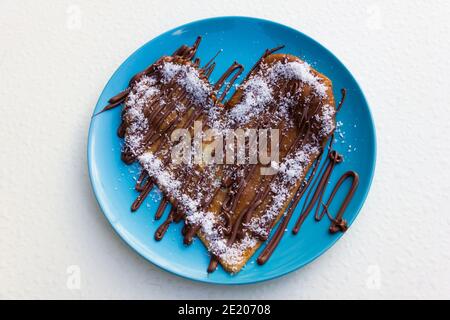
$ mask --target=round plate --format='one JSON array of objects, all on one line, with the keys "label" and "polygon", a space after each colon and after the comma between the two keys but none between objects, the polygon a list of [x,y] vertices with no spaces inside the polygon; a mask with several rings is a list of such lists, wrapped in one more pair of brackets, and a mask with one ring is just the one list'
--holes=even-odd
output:
[{"label": "round plate", "polygon": [[[285,48],[281,52],[297,55],[333,81],[335,99],[340,100],[340,88],[347,88],[347,99],[336,120],[342,123],[336,136],[335,148],[345,156],[344,162],[336,167],[331,179],[333,185],[346,170],[354,170],[360,174],[360,184],[344,216],[351,226],[366,198],[374,172],[376,153],[376,144],[374,126],[367,102],[358,84],[343,64],[330,52],[314,40],[294,29],[269,21],[245,17],[220,17],[193,22],[171,30],[150,41],[131,55],[117,70],[106,85],[98,101],[94,113],[98,112],[107,104],[107,100],[127,87],[130,78],[163,55],[169,55],[182,44],[192,44],[199,34],[203,37],[197,56],[205,63],[220,49],[224,49],[216,60],[217,64],[211,78],[214,82],[226,68],[236,60],[248,71],[266,49],[284,44]],[[127,166],[120,159],[121,142],[116,133],[120,120],[120,107],[92,118],[89,134],[88,149],[89,172],[96,197],[105,215],[120,237],[141,255],[154,264],[177,275],[204,282],[222,284],[246,284],[272,279],[296,270],[321,255],[341,237],[341,233],[332,235],[328,232],[329,222],[326,218],[317,223],[311,213],[297,236],[287,232],[269,261],[261,267],[255,261],[261,249],[254,255],[241,272],[231,276],[220,267],[212,275],[205,272],[209,261],[207,250],[197,238],[191,246],[182,245],[181,224],[172,224],[161,242],[154,241],[154,232],[162,222],[153,220],[160,198],[159,191],[155,188],[138,211],[132,214],[129,207],[138,195],[134,188],[135,180],[140,170],[138,165]],[[301,208],[301,202],[288,228],[290,232]],[[336,206],[344,194],[340,191],[331,210],[336,213]],[[166,208],[166,216],[171,208]]]}]

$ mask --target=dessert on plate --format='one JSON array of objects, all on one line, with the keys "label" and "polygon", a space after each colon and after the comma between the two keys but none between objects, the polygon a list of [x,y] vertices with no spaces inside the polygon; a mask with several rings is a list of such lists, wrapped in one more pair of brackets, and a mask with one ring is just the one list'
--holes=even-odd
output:
[{"label": "dessert on plate", "polygon": [[[123,104],[122,121],[117,134],[124,139],[122,158],[125,163],[139,162],[143,169],[135,188],[140,193],[130,209],[136,211],[155,185],[162,191],[163,198],[156,213],[156,219],[160,219],[170,202],[171,210],[155,233],[155,239],[161,240],[171,223],[184,222],[183,241],[189,245],[195,236],[201,239],[212,257],[207,271],[213,272],[219,262],[227,272],[237,273],[268,237],[278,220],[285,215],[279,228],[258,260],[260,264],[267,261],[280,239],[296,205],[309,186],[314,189],[307,196],[307,205],[296,225],[297,233],[303,220],[317,202],[321,207],[323,193],[334,165],[342,161],[342,157],[327,144],[335,129],[337,109],[330,80],[297,57],[289,54],[277,53],[282,47],[267,50],[238,85],[236,81],[243,75],[244,67],[235,61],[215,83],[208,80],[215,67],[214,57],[203,65],[195,54],[201,41],[200,36],[192,46],[183,45],[171,55],[162,57],[132,78],[127,89],[110,99],[104,111]],[[341,212],[333,219],[325,206],[321,213],[316,208],[316,218],[328,214],[335,231],[345,231],[346,225]],[[267,148],[265,158],[259,153],[263,142]],[[327,154],[321,169],[320,160],[323,153]],[[352,178],[357,186],[357,175]]]}]

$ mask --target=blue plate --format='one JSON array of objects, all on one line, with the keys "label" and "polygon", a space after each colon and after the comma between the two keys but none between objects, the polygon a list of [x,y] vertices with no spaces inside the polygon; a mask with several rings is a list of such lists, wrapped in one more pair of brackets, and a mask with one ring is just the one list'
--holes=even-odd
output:
[{"label": "blue plate", "polygon": [[[314,40],[296,30],[270,21],[245,17],[220,17],[193,22],[171,30],[150,41],[131,55],[117,70],[106,85],[98,101],[94,113],[99,112],[107,103],[108,99],[127,87],[130,78],[163,55],[169,55],[182,44],[192,44],[199,34],[203,37],[197,56],[205,63],[220,49],[224,50],[216,60],[217,66],[211,78],[214,82],[226,68],[236,60],[243,64],[247,71],[258,59],[266,48],[272,48],[282,44],[287,45],[281,52],[291,53],[300,57],[333,81],[336,100],[340,99],[340,88],[347,88],[347,100],[338,115],[338,121],[342,123],[337,134],[336,149],[345,155],[345,161],[336,167],[331,180],[332,185],[346,170],[356,170],[360,176],[360,185],[344,216],[347,221],[352,225],[365,200],[373,177],[376,157],[376,141],[373,121],[365,98],[355,79],[341,62],[330,52]],[[130,206],[138,194],[134,190],[135,178],[139,171],[138,165],[127,166],[120,159],[121,142],[116,133],[120,120],[120,107],[93,118],[90,126],[88,146],[88,160],[90,177],[96,197],[106,217],[123,240],[149,261],[166,270],[189,279],[218,284],[247,284],[271,279],[284,275],[301,267],[318,257],[334,244],[343,235],[339,233],[332,235],[328,233],[329,221],[316,222],[312,214],[307,219],[298,235],[294,236],[288,231],[271,258],[264,266],[257,265],[255,261],[259,251],[254,255],[241,272],[235,275],[230,275],[220,268],[211,275],[206,272],[209,256],[201,242],[197,239],[189,248],[183,245],[180,233],[181,224],[171,225],[168,232],[161,242],[154,241],[154,232],[161,222],[153,220],[160,196],[158,190],[154,189],[141,208],[135,213],[130,213]],[[301,202],[289,226],[289,231],[299,214]],[[338,204],[342,191],[334,203]]]}]

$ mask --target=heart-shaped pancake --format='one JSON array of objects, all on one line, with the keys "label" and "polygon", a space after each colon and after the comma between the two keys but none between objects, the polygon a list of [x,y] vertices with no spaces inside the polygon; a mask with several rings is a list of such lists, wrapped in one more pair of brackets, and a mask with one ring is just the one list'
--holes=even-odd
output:
[{"label": "heart-shaped pancake", "polygon": [[[301,186],[309,169],[322,152],[327,140],[334,132],[336,111],[331,81],[294,55],[273,53],[280,48],[266,51],[228,101],[222,102],[244,68],[235,62],[216,83],[212,84],[208,79],[216,64],[212,60],[201,68],[199,59],[194,58],[200,39],[191,47],[183,46],[171,56],[164,56],[131,80],[129,88],[110,100],[109,109],[123,103],[122,123],[117,133],[125,140],[122,158],[127,164],[138,160],[143,168],[136,189],[141,192],[131,209],[136,211],[155,183],[165,196],[156,214],[159,220],[168,202],[172,203],[172,209],[154,237],[160,240],[171,223],[184,220],[184,242],[188,245],[196,234],[202,240],[213,258],[208,271],[214,271],[218,261],[229,272],[238,272],[268,236],[271,230],[286,210],[293,197]],[[277,152],[276,160],[255,163],[249,160],[261,157],[254,147],[255,139],[251,139],[249,133],[268,132],[272,133],[268,139],[270,157]],[[174,161],[174,149],[188,155],[185,142],[200,132],[200,143],[191,147],[196,150],[193,157],[185,157],[183,161]],[[217,137],[230,137],[236,152],[241,152],[241,160],[230,161],[226,148]],[[217,156],[222,150],[227,156],[225,162],[204,161]],[[236,132],[243,133],[243,144],[234,143]],[[262,136],[257,135],[256,142],[262,143]],[[203,128],[197,131],[199,122]]]}]

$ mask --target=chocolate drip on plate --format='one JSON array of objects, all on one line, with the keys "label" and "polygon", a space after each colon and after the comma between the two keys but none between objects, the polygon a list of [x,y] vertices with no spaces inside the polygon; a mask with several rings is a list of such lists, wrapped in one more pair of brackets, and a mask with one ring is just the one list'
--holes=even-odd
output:
[{"label": "chocolate drip on plate", "polygon": [[[344,232],[348,229],[347,223],[343,218],[344,213],[347,207],[354,195],[359,183],[359,177],[357,173],[353,171],[348,171],[342,175],[336,184],[326,204],[324,205],[323,212],[327,212],[332,222],[329,229],[330,233],[335,233],[339,231]],[[353,179],[349,190],[344,199],[341,205],[335,218],[332,218],[329,212],[329,208],[337,192],[340,188],[345,180],[349,178]]]}]

